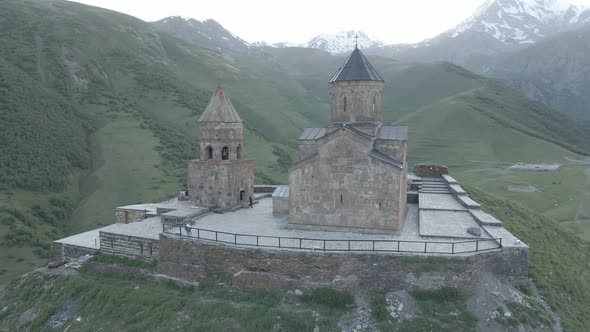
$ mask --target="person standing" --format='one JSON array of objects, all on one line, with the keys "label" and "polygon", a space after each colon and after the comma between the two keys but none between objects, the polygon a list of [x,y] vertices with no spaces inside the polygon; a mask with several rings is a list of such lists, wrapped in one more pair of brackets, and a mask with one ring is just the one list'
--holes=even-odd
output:
[{"label": "person standing", "polygon": [[249,198],[249,207],[252,208],[253,208],[253,200],[251,195]]}]

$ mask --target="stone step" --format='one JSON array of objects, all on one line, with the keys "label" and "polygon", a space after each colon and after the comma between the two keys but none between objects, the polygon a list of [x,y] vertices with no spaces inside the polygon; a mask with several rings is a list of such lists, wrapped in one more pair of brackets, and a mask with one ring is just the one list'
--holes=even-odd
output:
[{"label": "stone step", "polygon": [[427,187],[444,188],[448,188],[448,185],[444,184],[422,184],[421,187],[423,188]]},{"label": "stone step", "polygon": [[420,190],[420,193],[429,193],[446,194],[450,194],[450,191],[448,190]]}]

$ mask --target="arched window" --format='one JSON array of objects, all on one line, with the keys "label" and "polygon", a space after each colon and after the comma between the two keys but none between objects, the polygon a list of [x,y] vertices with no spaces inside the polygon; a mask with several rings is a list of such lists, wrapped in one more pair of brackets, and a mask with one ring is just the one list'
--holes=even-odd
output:
[{"label": "arched window", "polygon": [[227,146],[226,146],[222,148],[221,153],[222,160],[229,160],[229,150]]},{"label": "arched window", "polygon": [[213,159],[213,150],[211,146],[207,146],[206,149],[206,158],[209,160]]},{"label": "arched window", "polygon": [[343,108],[344,112],[346,112],[347,106],[347,100],[346,95],[343,99]]},{"label": "arched window", "polygon": [[242,159],[242,149],[241,145],[238,145],[237,150],[237,158],[238,160]]}]

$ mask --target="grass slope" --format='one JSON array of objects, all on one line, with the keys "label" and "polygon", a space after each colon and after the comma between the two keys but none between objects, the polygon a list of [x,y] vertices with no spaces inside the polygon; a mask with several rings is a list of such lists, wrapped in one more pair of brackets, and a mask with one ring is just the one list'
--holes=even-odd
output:
[{"label": "grass slope", "polygon": [[499,199],[472,188],[468,188],[470,196],[483,205],[483,209],[503,221],[506,228],[530,246],[529,253],[529,267],[530,275],[543,294],[548,300],[554,311],[558,313],[562,320],[562,324],[565,331],[587,331],[590,326],[590,313],[587,309],[590,304],[590,244],[557,226],[554,221],[516,203],[505,199]]}]

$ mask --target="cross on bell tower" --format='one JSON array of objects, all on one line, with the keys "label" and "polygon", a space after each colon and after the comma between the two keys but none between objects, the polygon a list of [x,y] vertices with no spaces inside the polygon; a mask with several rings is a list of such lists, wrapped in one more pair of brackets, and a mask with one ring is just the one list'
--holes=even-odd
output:
[{"label": "cross on bell tower", "polygon": [[358,33],[356,33],[354,39],[355,37],[355,49],[358,48],[358,37],[359,39]]}]

